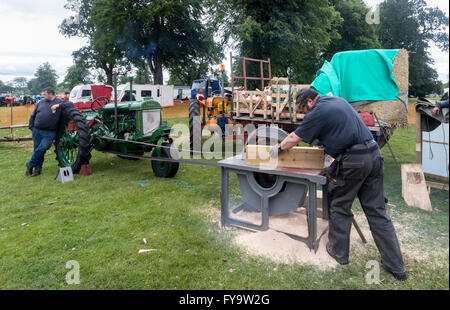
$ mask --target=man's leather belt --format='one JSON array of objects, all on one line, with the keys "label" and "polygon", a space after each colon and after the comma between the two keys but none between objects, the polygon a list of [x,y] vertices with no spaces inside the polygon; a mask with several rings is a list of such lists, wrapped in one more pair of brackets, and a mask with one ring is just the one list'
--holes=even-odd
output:
[{"label": "man's leather belt", "polygon": [[377,143],[372,139],[370,140],[360,144],[356,144],[348,148],[345,153],[352,154],[367,154],[372,152],[379,148]]}]

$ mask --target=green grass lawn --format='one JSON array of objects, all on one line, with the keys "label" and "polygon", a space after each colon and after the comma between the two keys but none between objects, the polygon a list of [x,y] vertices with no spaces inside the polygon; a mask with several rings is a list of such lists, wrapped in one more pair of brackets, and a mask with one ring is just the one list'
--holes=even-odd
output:
[{"label": "green grass lawn", "polygon": [[[54,181],[58,166],[52,150],[47,153],[42,175],[35,178],[25,177],[25,164],[32,153],[30,142],[0,144],[0,289],[449,289],[449,264],[448,247],[449,217],[448,192],[432,189],[431,196],[434,211],[428,212],[406,206],[401,196],[401,183],[400,174],[387,149],[383,149],[386,164],[385,175],[386,196],[394,207],[388,207],[393,219],[414,233],[401,239],[402,247],[409,245],[416,247],[420,253],[430,253],[426,260],[411,256],[404,256],[410,280],[400,283],[382,269],[380,285],[365,285],[366,261],[380,258],[374,247],[368,247],[365,253],[352,258],[348,266],[339,266],[333,271],[322,271],[315,266],[295,264],[291,265],[274,263],[266,258],[249,256],[231,243],[233,230],[221,231],[211,219],[211,214],[220,214],[220,168],[182,164],[175,179],[155,178],[148,161],[131,161],[94,151],[91,162],[94,174],[87,177],[75,175],[75,181],[63,184]],[[394,151],[402,163],[415,162],[415,127],[395,131],[391,141]],[[80,285],[67,285],[66,280],[66,263],[69,259],[80,262]],[[31,133],[26,129],[17,129],[17,136],[26,136]],[[138,249],[157,249],[153,253],[138,254]],[[0,130],[0,137],[8,135],[10,131]],[[354,213],[362,212],[356,201]],[[174,119],[171,124],[187,121]],[[130,181],[149,181],[139,184]]]}]

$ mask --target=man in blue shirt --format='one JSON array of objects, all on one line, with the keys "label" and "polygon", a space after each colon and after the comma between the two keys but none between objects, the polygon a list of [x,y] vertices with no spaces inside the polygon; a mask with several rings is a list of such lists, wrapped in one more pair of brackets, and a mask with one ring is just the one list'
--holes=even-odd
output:
[{"label": "man in blue shirt", "polygon": [[[435,115],[440,113],[442,108],[449,108],[449,99],[443,101],[439,101],[436,103],[436,107],[432,110],[432,114]],[[449,94],[450,92],[450,91],[448,92]]]},{"label": "man in blue shirt", "polygon": [[320,97],[315,89],[304,89],[298,94],[296,103],[297,108],[303,111],[306,115],[299,127],[280,143],[271,148],[270,155],[275,159],[280,152],[293,147],[302,141],[310,144],[318,140],[324,147],[327,154],[331,155],[335,159],[327,172],[327,197],[329,212],[329,242],[326,247],[329,254],[340,264],[348,264],[350,241],[350,233],[353,216],[351,209],[354,199],[358,197],[367,218],[375,242],[380,252],[383,266],[398,280],[406,280],[406,274],[402,256],[394,228],[390,218],[386,211],[383,185],[384,161],[370,131],[352,107],[345,99],[338,97]]},{"label": "man in blue shirt", "polygon": [[73,106],[72,102],[66,102],[56,98],[54,90],[50,88],[46,88],[43,93],[43,99],[37,105],[29,120],[29,129],[32,130],[32,136],[34,147],[34,151],[30,160],[26,165],[26,176],[37,176],[41,174],[45,153],[51,146],[55,137],[62,114],[62,108]]}]

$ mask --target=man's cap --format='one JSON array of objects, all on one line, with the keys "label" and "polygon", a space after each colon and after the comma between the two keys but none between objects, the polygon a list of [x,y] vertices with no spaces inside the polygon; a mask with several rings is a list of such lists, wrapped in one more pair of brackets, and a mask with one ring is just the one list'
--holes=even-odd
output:
[{"label": "man's cap", "polygon": [[314,91],[314,89],[308,88],[309,89],[304,89],[299,92],[297,96],[296,101],[302,100],[309,95]]}]

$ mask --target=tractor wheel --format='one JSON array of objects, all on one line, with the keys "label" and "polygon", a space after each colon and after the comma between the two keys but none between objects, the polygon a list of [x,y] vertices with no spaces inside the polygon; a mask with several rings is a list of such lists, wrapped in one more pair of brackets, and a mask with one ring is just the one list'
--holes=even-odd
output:
[{"label": "tractor wheel", "polygon": [[56,159],[58,162],[60,167],[71,167],[73,172],[74,173],[78,173],[82,165],[88,164],[91,157],[91,152],[93,144],[88,123],[81,111],[74,107],[63,109],[63,117],[56,135],[55,142],[55,147]]},{"label": "tractor wheel", "polygon": [[[179,163],[153,160],[152,159],[151,163],[153,171],[155,175],[155,176],[160,177],[171,178],[175,176],[177,172],[179,167]],[[170,147],[170,144],[166,143],[163,143],[164,148],[161,148],[161,157],[166,158],[172,158],[169,149],[165,147]],[[152,157],[159,157],[158,154],[157,149],[155,148],[152,153]]]},{"label": "tractor wheel", "polygon": [[[194,148],[194,137],[200,137],[200,143],[201,141],[201,129],[200,108],[200,104],[198,100],[196,99],[190,99],[189,102],[189,121],[190,143],[190,148],[191,154],[193,154]],[[201,147],[200,145],[200,149],[194,150],[197,151],[201,151]]]}]

